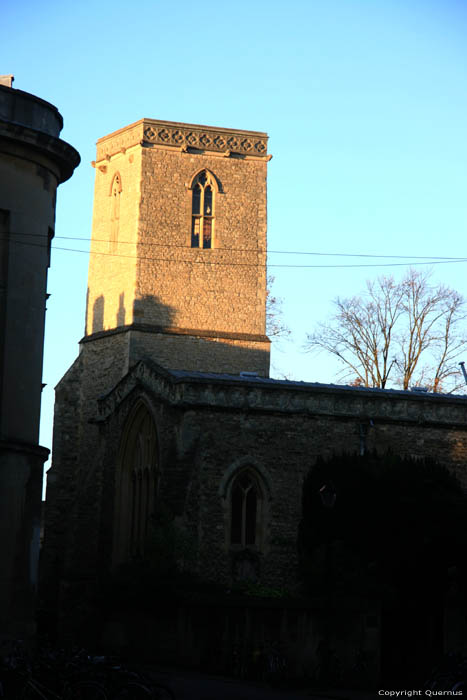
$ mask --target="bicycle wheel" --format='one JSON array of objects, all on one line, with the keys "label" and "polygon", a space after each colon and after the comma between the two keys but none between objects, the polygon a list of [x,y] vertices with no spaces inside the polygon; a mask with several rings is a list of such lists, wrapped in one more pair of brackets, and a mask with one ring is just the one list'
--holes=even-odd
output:
[{"label": "bicycle wheel", "polygon": [[152,700],[153,696],[151,690],[146,686],[141,683],[135,681],[127,683],[117,690],[116,694],[112,695],[112,700]]},{"label": "bicycle wheel", "polygon": [[64,695],[64,700],[108,700],[108,696],[104,686],[97,682],[93,681],[81,681],[68,686],[68,687]]},{"label": "bicycle wheel", "polygon": [[175,696],[171,689],[165,686],[161,685],[153,685],[151,686],[153,693],[153,700],[175,700]]},{"label": "bicycle wheel", "polygon": [[[32,679],[27,681],[20,696],[12,695],[11,697],[19,697],[23,700],[40,700],[52,698],[58,700],[59,696],[53,691],[42,684]],[[6,696],[10,697],[10,695]]]},{"label": "bicycle wheel", "polygon": [[20,696],[21,700],[37,700],[41,697],[35,686],[28,682],[24,687],[22,692]]}]

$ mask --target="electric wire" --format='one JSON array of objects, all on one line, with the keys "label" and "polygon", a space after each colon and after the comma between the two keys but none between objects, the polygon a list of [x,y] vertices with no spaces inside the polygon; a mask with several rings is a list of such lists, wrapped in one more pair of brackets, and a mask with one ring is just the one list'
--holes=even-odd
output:
[{"label": "electric wire", "polygon": [[[245,252],[266,254],[297,255],[304,255],[324,257],[350,257],[380,259],[393,259],[416,260],[431,261],[429,260],[465,261],[465,257],[453,256],[431,256],[390,254],[350,253],[333,252],[301,251],[280,250],[257,248],[233,248],[224,246],[213,249],[205,249],[210,250],[233,252]],[[189,250],[193,250],[192,248],[183,244],[167,243],[159,243],[148,240],[138,241],[138,245],[159,247],[166,248],[181,248]],[[109,238],[105,239],[85,237],[75,237],[54,235],[53,240],[59,240],[77,241],[109,243]],[[17,235],[47,238],[45,234],[40,234],[13,232]],[[135,241],[118,240],[118,245],[136,245]],[[66,249],[54,246],[54,249]]]},{"label": "electric wire", "polygon": [[[386,263],[319,264],[313,265],[269,263],[260,263],[224,262],[208,260],[195,260],[131,255],[101,251],[91,251],[57,246],[53,246],[52,251],[63,251],[88,255],[97,255],[110,256],[116,258],[137,259],[141,261],[164,262],[181,264],[214,266],[235,267],[260,267],[288,269],[321,269],[366,268],[425,265],[451,264],[467,262],[467,258],[426,258],[422,260],[411,258],[406,262]],[[47,248],[47,245],[21,241],[10,241],[14,244],[27,246]],[[194,249],[183,246],[188,250],[200,251],[204,249]],[[250,252],[259,253],[258,249]],[[387,256],[391,258],[397,256]]]}]

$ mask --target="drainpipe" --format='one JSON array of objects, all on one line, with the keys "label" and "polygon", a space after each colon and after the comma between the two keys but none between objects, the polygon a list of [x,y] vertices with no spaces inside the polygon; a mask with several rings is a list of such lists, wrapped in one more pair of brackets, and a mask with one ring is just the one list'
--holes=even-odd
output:
[{"label": "drainpipe", "polygon": [[465,362],[463,361],[459,363],[460,366],[463,374],[466,385],[467,385],[467,373],[465,367]]}]

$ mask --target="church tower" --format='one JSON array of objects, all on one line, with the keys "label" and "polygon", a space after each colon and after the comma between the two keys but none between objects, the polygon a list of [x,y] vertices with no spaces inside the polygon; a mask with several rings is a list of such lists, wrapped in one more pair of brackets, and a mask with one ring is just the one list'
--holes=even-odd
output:
[{"label": "church tower", "polygon": [[148,358],[169,369],[238,374],[244,370],[268,377],[270,344],[265,329],[266,281],[266,197],[267,135],[263,133],[144,119],[100,139],[97,144],[95,191],[85,336],[82,341],[82,350],[93,355],[111,352],[120,366],[118,373],[122,376],[138,360]]},{"label": "church tower", "polygon": [[[98,140],[95,167],[95,192],[85,331],[78,357],[56,387],[52,468],[48,471],[45,534],[42,562],[43,598],[46,609],[72,610],[83,596],[83,586],[94,588],[96,575],[142,545],[152,505],[161,497],[182,513],[185,486],[191,483],[191,470],[199,467],[198,438],[188,429],[179,430],[175,415],[181,419],[183,409],[177,402],[176,379],[158,368],[205,373],[238,375],[245,371],[268,377],[270,342],[266,335],[266,195],[267,135],[263,133],[191,125],[144,119]],[[159,399],[158,381],[170,392],[174,421],[164,421],[165,399]],[[118,395],[114,413],[103,415],[103,400]]]}]

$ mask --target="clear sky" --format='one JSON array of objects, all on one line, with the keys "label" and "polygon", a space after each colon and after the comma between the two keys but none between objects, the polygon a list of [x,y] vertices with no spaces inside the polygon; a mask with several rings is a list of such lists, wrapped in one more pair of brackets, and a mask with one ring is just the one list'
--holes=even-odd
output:
[{"label": "clear sky", "polygon": [[[386,256],[467,256],[467,3],[463,0],[261,0],[222,2],[87,0],[76,2],[17,0],[1,7],[0,73],[14,73],[15,87],[43,97],[58,107],[66,122],[61,136],[81,153],[82,163],[71,180],[60,187],[57,202],[56,235],[50,273],[45,352],[41,444],[51,448],[54,387],[76,356],[84,325],[88,254],[63,249],[88,251],[91,228],[95,147],[96,139],[143,117],[269,132],[272,160],[269,165],[268,212],[270,251],[301,251],[314,255],[269,254],[270,272],[276,277],[274,292],[283,298],[286,321],[292,329],[292,340],[273,352],[273,373],[311,381],[333,382],[338,367],[325,357],[305,355],[301,350],[306,332],[330,313],[332,298],[359,293],[367,279],[383,273],[401,276],[406,267],[375,267],[379,264],[411,262],[399,259],[339,257],[335,254]],[[467,295],[467,262],[433,265],[434,280],[445,282]],[[371,265],[367,267],[342,267],[338,265]]]}]

